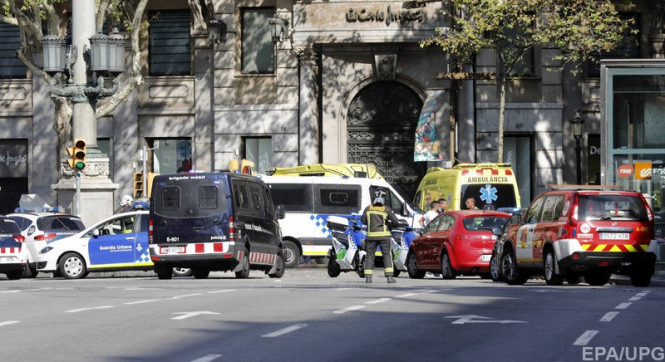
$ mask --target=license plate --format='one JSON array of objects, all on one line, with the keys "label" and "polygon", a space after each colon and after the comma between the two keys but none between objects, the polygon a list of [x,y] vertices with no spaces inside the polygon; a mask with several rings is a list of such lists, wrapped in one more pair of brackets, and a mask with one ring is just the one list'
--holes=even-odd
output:
[{"label": "license plate", "polygon": [[629,240],[629,233],[600,233],[600,239],[605,240]]},{"label": "license plate", "polygon": [[482,261],[485,262],[489,262],[491,258],[491,255],[482,255],[481,258]]},{"label": "license plate", "polygon": [[173,254],[184,253],[185,251],[185,247],[183,246],[179,247],[162,247],[161,249],[161,253],[164,254]]}]

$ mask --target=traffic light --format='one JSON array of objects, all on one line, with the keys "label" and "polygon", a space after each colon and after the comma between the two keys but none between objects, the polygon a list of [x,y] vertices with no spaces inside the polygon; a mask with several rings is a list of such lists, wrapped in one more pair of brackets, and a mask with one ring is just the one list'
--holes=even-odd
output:
[{"label": "traffic light", "polygon": [[143,196],[143,173],[134,173],[134,186],[133,188],[134,192],[133,197],[134,195],[134,199],[141,199]]},{"label": "traffic light", "polygon": [[74,141],[74,147],[67,148],[70,158],[68,162],[71,168],[77,171],[81,171],[85,168],[86,156],[86,144],[85,140],[77,137]]}]

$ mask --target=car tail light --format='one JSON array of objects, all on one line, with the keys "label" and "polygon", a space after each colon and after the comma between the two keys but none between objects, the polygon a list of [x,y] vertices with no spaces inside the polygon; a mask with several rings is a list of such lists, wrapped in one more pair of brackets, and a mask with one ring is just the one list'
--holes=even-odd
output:
[{"label": "car tail light", "polygon": [[609,262],[607,261],[599,261],[598,264],[600,266],[608,266],[609,264]]},{"label": "car tail light", "polygon": [[24,243],[25,241],[25,237],[19,234],[14,234],[13,237],[17,242]]},{"label": "car tail light", "polygon": [[36,242],[37,241],[50,241],[56,238],[56,234],[54,233],[48,233],[50,234],[45,234],[39,235],[34,238]]},{"label": "car tail light", "polygon": [[153,234],[153,220],[151,219],[149,219],[149,226],[148,230],[149,244],[153,244],[154,243]]},{"label": "car tail light", "polygon": [[575,260],[579,259],[579,254],[577,253],[573,253],[572,256],[573,259]]},{"label": "car tail light", "polygon": [[235,241],[236,237],[236,229],[235,220],[234,216],[229,216],[229,227],[228,225],[229,231],[229,241]]}]

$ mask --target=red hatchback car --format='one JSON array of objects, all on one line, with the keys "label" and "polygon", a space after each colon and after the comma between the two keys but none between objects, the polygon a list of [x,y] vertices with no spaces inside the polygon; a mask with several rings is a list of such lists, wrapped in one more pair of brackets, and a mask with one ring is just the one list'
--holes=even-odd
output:
[{"label": "red hatchback car", "polygon": [[489,278],[489,263],[496,236],[493,230],[502,228],[511,215],[507,213],[488,210],[458,210],[456,211],[447,211],[438,216],[427,225],[421,235],[413,240],[407,258],[407,270],[410,277],[417,279],[423,278],[427,272],[440,273],[444,279],[454,279],[458,274],[473,275]]}]

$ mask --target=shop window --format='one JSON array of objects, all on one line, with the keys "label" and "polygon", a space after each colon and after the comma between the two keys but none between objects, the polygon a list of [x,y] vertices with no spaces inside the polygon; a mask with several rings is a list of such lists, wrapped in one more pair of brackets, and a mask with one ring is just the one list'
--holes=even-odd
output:
[{"label": "shop window", "polygon": [[149,67],[150,75],[191,75],[191,47],[190,30],[191,26],[190,11],[162,11],[150,13]]},{"label": "shop window", "polygon": [[613,104],[612,145],[614,149],[630,150],[635,149],[660,149],[665,148],[665,129],[662,125],[662,116],[665,112],[665,103],[662,99],[665,95],[665,75],[614,75]]},{"label": "shop window", "polygon": [[244,159],[251,160],[254,164],[254,171],[255,171],[264,175],[269,168],[273,167],[272,162],[273,155],[272,138],[270,137],[244,137]]},{"label": "shop window", "polygon": [[242,66],[242,74],[274,74],[275,70],[275,53],[268,23],[268,19],[275,15],[275,8],[245,8],[241,10],[241,18]]},{"label": "shop window", "polygon": [[[629,31],[625,34],[622,42],[617,48],[611,51],[593,54],[597,61],[587,61],[586,76],[590,78],[596,78],[600,77],[600,59],[633,59],[640,58],[640,33],[633,33],[640,30],[640,17],[638,13],[619,13],[620,20],[621,19],[629,24]],[[633,22],[628,22],[631,18]]]},{"label": "shop window", "polygon": [[27,69],[23,63],[16,58],[16,51],[20,45],[20,33],[18,27],[10,24],[0,23],[0,38],[4,40],[1,47],[0,45],[0,78],[8,79],[15,78],[25,78],[26,76]]},{"label": "shop window", "polygon": [[159,174],[164,174],[185,173],[193,170],[192,155],[192,143],[190,138],[184,138],[176,139],[170,138],[168,139],[154,139],[148,140],[148,147],[153,148],[152,155],[152,172]]}]

